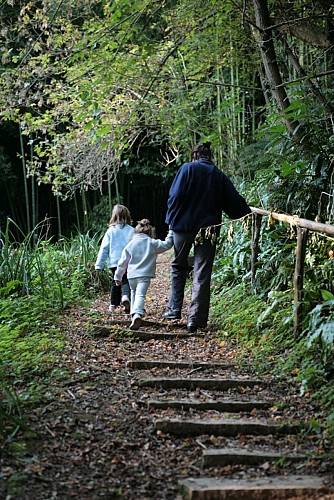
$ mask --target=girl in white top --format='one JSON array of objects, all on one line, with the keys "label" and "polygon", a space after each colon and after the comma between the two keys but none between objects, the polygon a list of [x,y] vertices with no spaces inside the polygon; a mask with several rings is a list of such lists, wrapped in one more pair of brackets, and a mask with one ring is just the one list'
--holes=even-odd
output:
[{"label": "girl in white top", "polygon": [[130,290],[126,272],[122,278],[121,287],[116,286],[114,278],[114,274],[122,251],[133,235],[134,229],[131,225],[132,223],[130,213],[127,207],[123,205],[116,204],[113,209],[111,218],[109,222],[109,227],[104,236],[99,251],[95,265],[95,270],[103,269],[106,260],[108,259],[108,266],[111,279],[110,300],[109,312],[115,312],[116,307],[122,304],[126,313],[130,313]]},{"label": "girl in white top", "polygon": [[132,321],[130,327],[131,330],[136,330],[140,327],[144,309],[145,296],[151,280],[155,276],[157,255],[170,249],[173,245],[173,232],[169,231],[165,240],[153,239],[153,228],[148,219],[142,219],[135,228],[131,241],[127,244],[123,250],[114,276],[116,284],[120,284],[123,274],[127,272],[131,293],[131,309]]}]

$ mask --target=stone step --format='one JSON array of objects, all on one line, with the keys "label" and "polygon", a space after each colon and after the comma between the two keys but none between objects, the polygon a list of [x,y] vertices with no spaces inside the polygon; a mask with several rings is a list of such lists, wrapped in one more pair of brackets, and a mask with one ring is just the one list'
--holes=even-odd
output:
[{"label": "stone step", "polygon": [[302,425],[274,424],[270,424],[260,421],[251,420],[213,419],[203,419],[199,420],[193,419],[158,419],[154,422],[155,430],[184,437],[203,435],[214,435],[219,436],[234,437],[240,434],[245,435],[259,435],[263,436],[270,435],[295,434],[302,429]]},{"label": "stone step", "polygon": [[323,478],[316,476],[308,476],[290,475],[288,476],[282,476],[249,480],[241,479],[227,479],[201,478],[189,478],[182,480],[178,483],[182,496],[183,500],[269,500],[286,499],[291,497],[304,499],[309,498],[315,499],[321,497],[318,495],[327,493],[328,489],[325,485]]},{"label": "stone step", "polygon": [[135,369],[150,369],[155,367],[159,368],[184,369],[204,369],[202,370],[211,369],[219,369],[223,370],[234,369],[235,365],[230,363],[212,362],[188,361],[159,360],[151,360],[139,359],[137,360],[131,360],[127,362],[127,367]]},{"label": "stone step", "polygon": [[176,388],[192,390],[198,388],[208,390],[224,391],[230,389],[237,389],[240,387],[252,387],[263,384],[262,380],[250,379],[238,379],[216,378],[188,378],[168,377],[162,378],[150,378],[140,379],[138,383],[140,387],[159,387],[165,389],[169,389]]},{"label": "stone step", "polygon": [[204,411],[211,410],[221,412],[233,413],[244,412],[250,412],[255,409],[266,410],[274,404],[262,401],[237,401],[219,400],[203,401],[196,399],[185,399],[183,400],[148,400],[147,404],[149,408],[162,409],[172,408],[173,409],[180,409],[184,410],[193,409],[197,411]]},{"label": "stone step", "polygon": [[203,451],[203,466],[208,467],[212,467],[230,465],[255,465],[267,462],[271,463],[281,461],[284,463],[288,462],[293,463],[304,461],[308,458],[306,455],[293,455],[271,451],[251,450],[224,448],[222,449],[208,449]]}]

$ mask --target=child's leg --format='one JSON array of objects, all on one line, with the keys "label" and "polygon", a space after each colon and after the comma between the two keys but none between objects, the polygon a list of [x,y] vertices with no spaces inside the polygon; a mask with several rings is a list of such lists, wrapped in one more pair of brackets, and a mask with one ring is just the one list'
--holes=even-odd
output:
[{"label": "child's leg", "polygon": [[125,273],[122,278],[121,287],[121,302],[124,307],[124,309],[126,313],[130,313],[130,288],[127,276],[127,273]]},{"label": "child's leg", "polygon": [[111,305],[116,307],[120,305],[121,301],[121,287],[117,286],[114,279],[114,274],[116,270],[116,267],[114,267],[109,269],[109,275],[111,279],[110,296],[110,303]]},{"label": "child's leg", "polygon": [[130,297],[130,289],[129,282],[127,277],[127,273],[125,273],[122,278],[121,287],[121,293],[122,297],[127,296],[129,299]]},{"label": "child's leg", "polygon": [[129,279],[129,284],[131,296],[131,311],[130,309],[131,315],[135,314],[133,312],[133,306],[135,302],[135,298],[137,283],[137,279]]},{"label": "child's leg", "polygon": [[147,277],[143,277],[139,278],[134,278],[129,280],[130,284],[131,290],[133,289],[132,281],[137,282],[133,285],[135,286],[135,291],[133,295],[131,293],[131,314],[136,315],[143,316],[144,310],[144,306],[146,293],[150,284],[151,279]]}]

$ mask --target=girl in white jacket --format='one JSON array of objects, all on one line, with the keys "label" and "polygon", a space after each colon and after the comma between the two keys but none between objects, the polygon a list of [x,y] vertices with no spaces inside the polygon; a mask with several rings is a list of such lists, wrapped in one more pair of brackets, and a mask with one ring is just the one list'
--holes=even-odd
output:
[{"label": "girl in white jacket", "polygon": [[118,306],[122,304],[126,313],[130,313],[130,290],[126,272],[122,278],[121,288],[116,285],[114,276],[119,258],[123,249],[130,240],[134,231],[129,210],[123,205],[118,204],[113,207],[111,218],[109,222],[109,227],[104,236],[100,247],[95,265],[95,270],[103,269],[107,259],[108,261],[109,273],[111,278],[110,301],[109,310],[112,314]]},{"label": "girl in white jacket", "polygon": [[148,219],[142,219],[135,228],[131,241],[127,244],[123,250],[114,276],[116,284],[120,285],[123,275],[127,272],[131,293],[131,311],[132,321],[130,327],[131,330],[136,330],[140,327],[144,309],[145,296],[151,281],[151,278],[155,277],[157,255],[170,249],[173,245],[173,232],[169,231],[165,240],[153,239],[153,228]]}]

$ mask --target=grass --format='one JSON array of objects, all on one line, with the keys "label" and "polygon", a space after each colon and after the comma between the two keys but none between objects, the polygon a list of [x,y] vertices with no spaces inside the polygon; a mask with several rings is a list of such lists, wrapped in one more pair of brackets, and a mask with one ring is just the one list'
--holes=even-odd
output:
[{"label": "grass", "polygon": [[[24,235],[12,220],[8,219],[5,231],[0,233],[0,418],[0,432],[4,440],[12,439],[20,428],[24,428],[24,417],[22,407],[22,400],[39,397],[37,393],[44,391],[39,378],[47,374],[52,375],[56,358],[64,345],[64,337],[56,326],[58,317],[69,303],[73,304],[80,303],[93,297],[97,291],[109,284],[108,274],[100,273],[97,280],[94,271],[94,262],[98,251],[99,235],[79,235],[70,239],[64,239],[54,242],[48,237],[48,222],[44,221],[35,227],[31,233]],[[26,393],[19,396],[15,388],[19,385],[25,388]],[[15,227],[15,234],[21,234],[20,242],[13,237]]]}]

